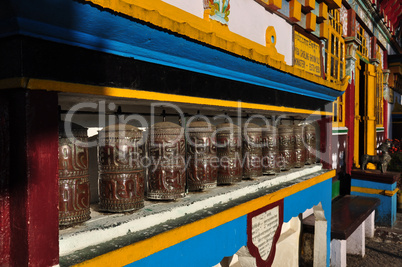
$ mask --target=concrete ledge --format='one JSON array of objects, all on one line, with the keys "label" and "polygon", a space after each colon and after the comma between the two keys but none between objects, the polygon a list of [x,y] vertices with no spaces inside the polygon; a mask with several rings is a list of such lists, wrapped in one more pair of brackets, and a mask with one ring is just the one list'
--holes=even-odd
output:
[{"label": "concrete ledge", "polygon": [[[71,262],[78,251],[91,248],[92,257],[106,253],[101,244],[111,244],[110,240],[123,239],[130,235],[129,242],[134,243],[164,232],[218,213],[251,200],[307,180],[327,172],[321,165],[313,165],[300,169],[296,169],[273,176],[263,176],[255,180],[244,180],[238,184],[230,186],[222,186],[201,193],[191,193],[186,197],[177,201],[165,202],[160,201],[156,202],[146,201],[144,209],[131,213],[119,214],[99,213],[96,206],[91,207],[91,219],[79,225],[66,229],[61,230],[59,235],[60,257],[61,264],[65,260]],[[116,241],[113,245],[115,249],[126,245],[128,243]]]}]

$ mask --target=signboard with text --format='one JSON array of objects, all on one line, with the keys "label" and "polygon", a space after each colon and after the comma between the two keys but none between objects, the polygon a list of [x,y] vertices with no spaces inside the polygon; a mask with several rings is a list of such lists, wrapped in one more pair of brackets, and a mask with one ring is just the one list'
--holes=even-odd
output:
[{"label": "signboard with text", "polygon": [[247,246],[251,255],[256,258],[257,266],[269,266],[272,264],[275,254],[276,243],[279,238],[283,221],[283,200],[271,204],[251,213],[247,217],[247,231],[248,239]]},{"label": "signboard with text", "polygon": [[296,31],[294,33],[294,66],[305,71],[316,75],[321,77],[321,64],[320,49],[320,45],[302,34]]}]

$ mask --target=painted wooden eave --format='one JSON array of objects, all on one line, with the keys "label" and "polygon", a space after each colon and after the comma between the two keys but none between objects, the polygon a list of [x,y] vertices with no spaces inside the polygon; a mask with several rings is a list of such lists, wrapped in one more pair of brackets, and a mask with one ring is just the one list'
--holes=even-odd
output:
[{"label": "painted wooden eave", "polygon": [[136,0],[118,0],[114,1],[104,0],[84,0],[90,2],[115,12],[135,18],[183,35],[238,55],[242,56],[296,76],[340,91],[345,91],[347,82],[335,83],[326,80],[322,78],[286,64],[283,60],[278,59],[270,49],[232,32],[225,26],[212,20],[208,21],[200,18],[159,0],[150,0],[146,1]]},{"label": "painted wooden eave", "polygon": [[[82,47],[153,63],[206,74],[218,77],[294,93],[333,102],[346,89],[347,81],[340,83],[332,83],[321,78],[295,68],[273,58],[273,53],[270,49],[231,32],[224,26],[204,20],[160,1],[94,1],[87,4],[69,0],[63,0],[52,2],[41,0],[35,2],[24,0],[9,0],[12,17],[1,16],[2,37],[19,34]],[[158,7],[153,5],[158,2]]]}]

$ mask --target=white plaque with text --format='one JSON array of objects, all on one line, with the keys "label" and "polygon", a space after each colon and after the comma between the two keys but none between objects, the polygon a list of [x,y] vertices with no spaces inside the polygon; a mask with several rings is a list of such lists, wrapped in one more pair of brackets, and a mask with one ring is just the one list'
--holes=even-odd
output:
[{"label": "white plaque with text", "polygon": [[270,253],[274,236],[279,225],[279,208],[278,206],[274,208],[252,218],[252,241],[254,245],[258,248],[261,258],[265,261],[268,257]]},{"label": "white plaque with text", "polygon": [[283,199],[247,214],[247,231],[248,237],[247,246],[250,254],[256,258],[257,266],[270,266],[274,260],[276,248],[276,244],[279,238],[283,222]]}]

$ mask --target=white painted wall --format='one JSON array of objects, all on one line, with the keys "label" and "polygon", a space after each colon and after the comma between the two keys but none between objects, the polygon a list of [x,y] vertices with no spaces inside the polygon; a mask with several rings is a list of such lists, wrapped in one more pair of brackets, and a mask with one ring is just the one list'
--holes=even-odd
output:
[{"label": "white painted wall", "polygon": [[164,2],[170,4],[179,8],[198,17],[203,18],[204,14],[203,0],[161,0]]},{"label": "white painted wall", "polygon": [[[266,45],[265,36],[266,30],[268,26],[273,26],[276,32],[277,40],[276,46],[277,52],[285,56],[285,61],[288,65],[292,65],[293,60],[292,47],[292,38],[293,34],[291,25],[282,18],[275,14],[272,14],[266,10],[263,6],[252,0],[232,0],[230,3],[231,8],[230,9],[229,22],[228,24],[229,30],[248,39],[264,46]],[[165,2],[175,6],[198,17],[203,18],[204,11],[203,0],[162,0]]]},{"label": "white painted wall", "polygon": [[291,65],[293,61],[292,48],[292,26],[280,17],[267,11],[267,10],[255,1],[245,0],[231,0],[231,12],[229,18],[229,29],[233,32],[245,37],[253,41],[265,46],[266,43],[265,38],[265,33],[268,26],[272,26],[275,28],[277,39],[276,48],[279,53],[285,56],[285,62],[289,65]]}]

